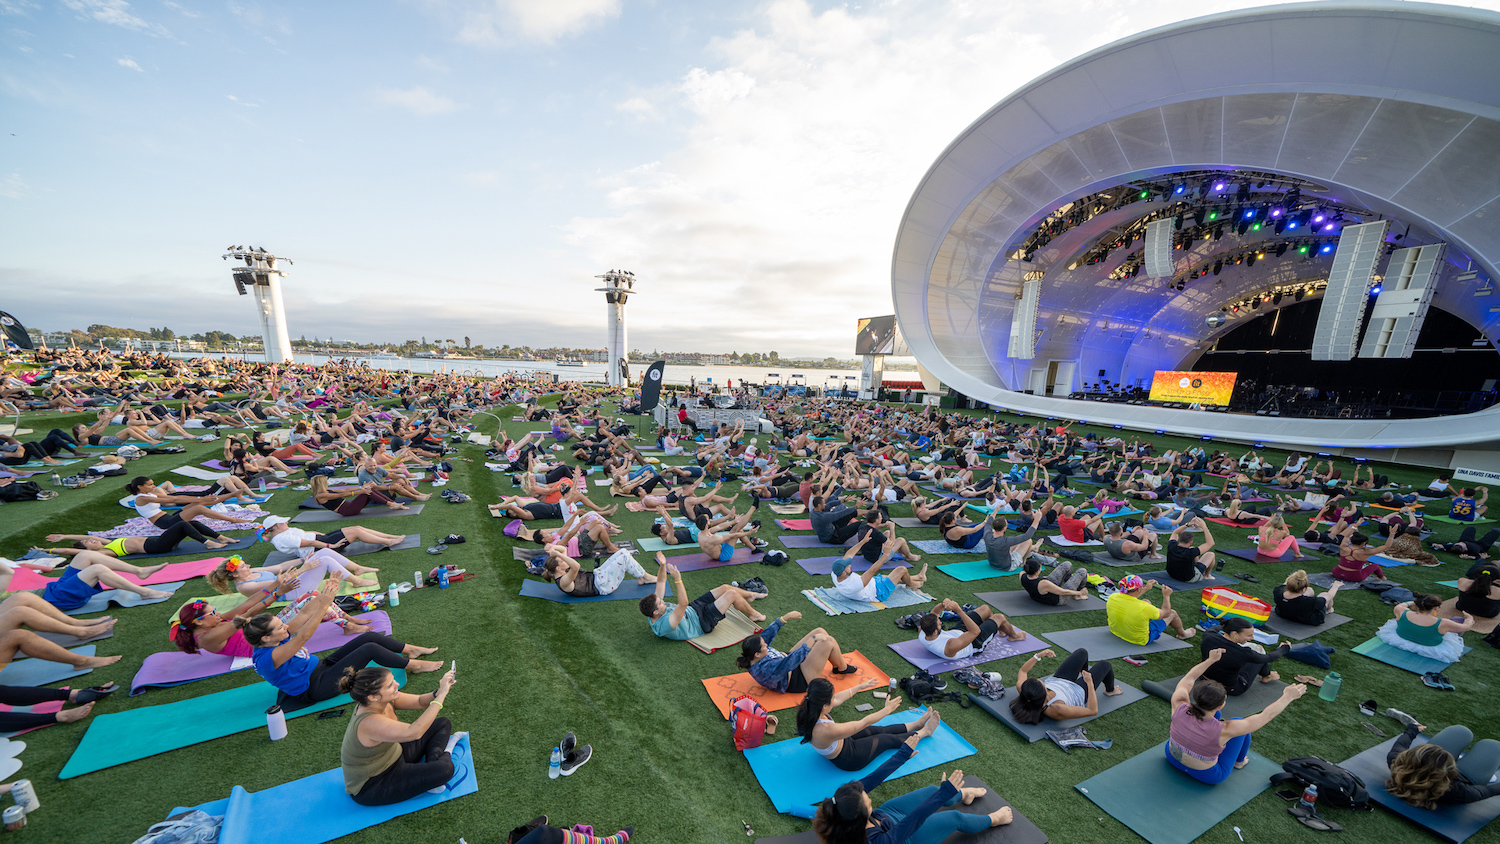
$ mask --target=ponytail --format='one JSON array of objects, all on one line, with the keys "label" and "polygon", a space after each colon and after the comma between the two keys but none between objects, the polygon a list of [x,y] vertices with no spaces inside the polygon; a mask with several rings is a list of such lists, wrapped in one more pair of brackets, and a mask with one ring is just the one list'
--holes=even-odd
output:
[{"label": "ponytail", "polygon": [[795,723],[797,733],[802,736],[801,743],[810,742],[812,732],[824,709],[831,704],[834,691],[832,683],[825,678],[819,677],[809,681],[807,691],[796,712]]},{"label": "ponytail", "polygon": [[253,647],[260,647],[265,639],[270,633],[271,624],[275,617],[268,613],[263,613],[250,618],[242,616],[235,618],[233,623],[237,629],[243,631],[246,641]]},{"label": "ponytail", "polygon": [[742,652],[735,660],[736,666],[748,670],[755,661],[763,642],[762,636],[753,634],[742,641]]}]

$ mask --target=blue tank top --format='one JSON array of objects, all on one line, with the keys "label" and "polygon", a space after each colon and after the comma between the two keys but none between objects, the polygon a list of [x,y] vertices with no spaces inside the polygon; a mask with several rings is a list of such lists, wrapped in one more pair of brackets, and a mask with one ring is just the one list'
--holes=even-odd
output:
[{"label": "blue tank top", "polygon": [[281,691],[290,696],[300,695],[308,689],[310,677],[319,662],[304,649],[299,649],[295,655],[278,667],[274,665],[273,654],[274,646],[256,647],[252,654],[252,660],[255,670],[261,677]]}]

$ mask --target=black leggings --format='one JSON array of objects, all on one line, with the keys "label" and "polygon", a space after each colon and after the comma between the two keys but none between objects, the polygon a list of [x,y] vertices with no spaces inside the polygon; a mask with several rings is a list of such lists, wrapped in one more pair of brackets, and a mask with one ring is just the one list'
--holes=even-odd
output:
[{"label": "black leggings", "polygon": [[[12,706],[27,706],[50,701],[66,701],[70,695],[70,690],[33,687],[0,686],[0,703]],[[0,712],[0,733],[34,728],[58,723],[55,713],[45,713],[13,712]]]},{"label": "black leggings", "polygon": [[[154,526],[165,531],[179,524],[186,524],[188,520],[183,520],[179,512],[166,512],[153,522]],[[191,528],[208,537],[219,538],[223,537],[220,533],[204,524],[193,524]]]},{"label": "black leggings", "polygon": [[[180,521],[169,527],[160,535],[146,538],[143,547],[143,553],[148,555],[165,554],[174,550],[185,539],[192,539],[202,543],[211,538],[208,530],[190,521]],[[214,538],[219,535],[214,533]]]},{"label": "black leggings", "polygon": [[[1079,674],[1088,663],[1088,654],[1085,648],[1079,648],[1071,653],[1053,674],[1054,677],[1074,682],[1084,688],[1087,695],[1087,689]],[[1112,665],[1108,660],[1100,660],[1089,671],[1095,685],[1101,685],[1106,693],[1115,690],[1115,677]]]},{"label": "black leggings", "polygon": [[837,767],[846,771],[858,771],[865,767],[880,753],[896,748],[908,738],[914,731],[910,730],[903,724],[894,724],[884,726],[876,725],[868,727],[844,739],[838,754],[830,760]]},{"label": "black leggings", "polygon": [[446,749],[452,730],[449,718],[438,716],[419,739],[401,743],[401,755],[389,768],[368,780],[352,798],[358,804],[368,806],[387,805],[402,802],[444,784],[453,776],[455,769],[451,756]]},{"label": "black leggings", "polygon": [[406,668],[411,660],[402,654],[405,643],[380,633],[368,632],[357,637],[321,660],[309,679],[309,686],[301,695],[283,695],[281,704],[285,710],[292,711],[339,695],[338,682],[346,668],[360,669],[372,661],[386,668]]},{"label": "black leggings", "polygon": [[1460,550],[1452,548],[1452,545],[1462,545],[1461,553],[1466,553],[1471,556],[1477,556],[1488,551],[1500,537],[1500,529],[1491,529],[1483,538],[1476,541],[1477,528],[1471,525],[1464,528],[1458,541],[1450,545],[1450,550]]}]

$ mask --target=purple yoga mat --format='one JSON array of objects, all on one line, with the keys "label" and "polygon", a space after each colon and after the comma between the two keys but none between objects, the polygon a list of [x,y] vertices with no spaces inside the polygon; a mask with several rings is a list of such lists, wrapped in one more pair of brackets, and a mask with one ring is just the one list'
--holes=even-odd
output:
[{"label": "purple yoga mat", "polygon": [[[836,556],[803,559],[795,561],[808,573],[815,575],[832,575],[832,564],[843,557]],[[862,556],[855,556],[852,562],[852,567],[855,572],[863,572],[868,570],[872,564]],[[910,563],[902,561],[889,561],[882,568],[893,569],[902,565],[910,565]]]},{"label": "purple yoga mat", "polygon": [[[1246,549],[1224,549],[1221,553],[1234,557],[1252,562],[1260,563],[1306,561],[1313,561],[1320,558],[1314,556],[1294,556],[1294,550],[1289,550],[1279,557],[1275,557],[1260,554],[1256,548]],[[1300,553],[1300,545],[1296,550]]]},{"label": "purple yoga mat", "polygon": [[668,557],[668,561],[682,571],[693,571],[752,562],[760,559],[762,555],[758,552],[753,552],[743,548],[737,548],[729,562],[721,562],[716,559],[711,559],[704,553],[698,553]]},{"label": "purple yoga mat", "polygon": [[815,536],[784,536],[776,537],[789,549],[833,548],[849,547],[855,542],[852,538],[841,544],[832,544],[823,542]]},{"label": "purple yoga mat", "polygon": [[[131,696],[138,695],[152,688],[169,687],[232,672],[233,657],[202,652],[190,655],[177,650],[149,655],[131,682]],[[352,638],[344,635],[337,625],[331,622],[323,622],[305,646],[310,653],[337,648]],[[382,610],[352,617],[371,623],[375,632],[391,634],[391,624],[388,614]]]},{"label": "purple yoga mat", "polygon": [[997,633],[991,639],[980,654],[970,657],[947,660],[937,657],[915,638],[889,645],[896,653],[913,665],[932,674],[937,674],[969,666],[977,665],[1000,659],[1039,651],[1049,647],[1047,643],[1028,633],[1025,639],[1013,642],[1008,640],[1004,635]]}]

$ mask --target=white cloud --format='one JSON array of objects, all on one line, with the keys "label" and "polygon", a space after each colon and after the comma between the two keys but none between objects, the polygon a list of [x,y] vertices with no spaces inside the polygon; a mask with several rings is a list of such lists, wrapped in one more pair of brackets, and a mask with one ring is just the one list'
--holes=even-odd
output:
[{"label": "white cloud", "polygon": [[32,0],[0,0],[0,14],[19,15],[24,15],[29,10],[39,8],[38,4]]},{"label": "white cloud", "polygon": [[127,57],[117,59],[117,64],[123,67],[134,70],[138,72],[144,72],[144,69],[133,59]]},{"label": "white cloud", "polygon": [[260,107],[260,103],[243,100],[236,96],[231,94],[232,95],[226,95],[227,99],[241,106],[249,108],[256,108]]},{"label": "white cloud", "polygon": [[637,95],[615,105],[615,110],[632,115],[642,119],[652,118],[656,116],[656,109],[649,101]]},{"label": "white cloud", "polygon": [[402,107],[421,115],[434,115],[450,113],[462,107],[449,98],[436,94],[421,86],[408,89],[388,89],[379,91],[378,95],[384,102]]},{"label": "white cloud", "polygon": [[416,65],[423,69],[435,72],[446,73],[450,71],[449,67],[439,60],[426,56],[419,56],[415,61]]},{"label": "white cloud", "polygon": [[511,34],[524,39],[549,44],[564,36],[575,34],[593,25],[620,16],[622,0],[466,0],[454,8],[460,19],[459,39],[467,42],[485,44],[501,43]]},{"label": "white cloud", "polygon": [[13,199],[19,199],[29,193],[29,188],[22,178],[19,173],[11,173],[0,179],[0,198]]},{"label": "white cloud", "polygon": [[179,4],[170,0],[164,0],[163,5],[168,8],[178,12],[185,17],[192,18],[197,18],[202,17],[200,13],[186,8]]},{"label": "white cloud", "polygon": [[79,14],[100,22],[162,37],[170,36],[170,32],[163,26],[148,22],[135,14],[126,0],[62,0],[63,5]]}]

